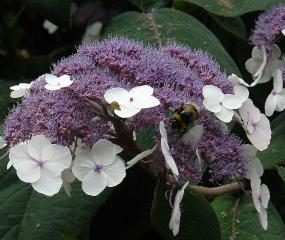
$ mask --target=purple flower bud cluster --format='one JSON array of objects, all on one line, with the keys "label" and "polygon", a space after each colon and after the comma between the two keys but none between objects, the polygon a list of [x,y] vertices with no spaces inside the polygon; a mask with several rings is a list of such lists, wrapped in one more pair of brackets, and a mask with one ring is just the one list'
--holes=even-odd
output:
[{"label": "purple flower bud cluster", "polygon": [[[232,93],[233,85],[228,81],[226,76],[209,55],[200,51],[193,51],[189,48],[172,43],[159,49],[123,38],[111,38],[100,42],[96,42],[80,46],[75,54],[58,62],[53,68],[52,73],[58,76],[69,74],[74,82],[69,88],[51,92],[47,91],[44,87],[44,79],[37,80],[33,85],[30,96],[24,98],[23,102],[12,110],[6,121],[4,133],[5,140],[13,145],[25,140],[36,134],[44,134],[56,143],[69,146],[77,138],[81,138],[84,143],[91,145],[99,138],[106,136],[110,130],[106,122],[99,118],[93,119],[96,115],[92,113],[90,105],[85,101],[86,97],[95,100],[103,100],[103,96],[106,90],[115,87],[122,87],[128,89],[145,84],[154,87],[154,94],[161,102],[160,106],[149,109],[145,109],[130,119],[125,120],[130,130],[153,126],[158,130],[159,122],[164,120],[169,136],[169,144],[175,160],[179,168],[181,181],[189,180],[199,182],[202,175],[197,164],[195,152],[190,145],[183,145],[180,139],[181,135],[171,125],[173,118],[165,113],[171,108],[178,108],[181,103],[195,103],[200,110],[198,122],[202,123],[204,127],[204,133],[199,146],[199,151],[207,164],[214,180],[228,179],[245,173],[245,157],[241,147],[241,142],[234,136],[225,132],[214,115],[204,109],[202,91],[204,85],[211,84],[220,88],[226,93]],[[149,165],[154,175],[158,175],[164,171],[165,167],[164,159],[162,155],[156,160]]]},{"label": "purple flower bud cluster", "polygon": [[281,32],[285,27],[285,6],[284,4],[276,6],[260,15],[256,23],[255,28],[250,38],[251,41],[254,45],[259,47],[264,46],[266,50],[270,51],[278,40],[280,36],[282,33]]}]

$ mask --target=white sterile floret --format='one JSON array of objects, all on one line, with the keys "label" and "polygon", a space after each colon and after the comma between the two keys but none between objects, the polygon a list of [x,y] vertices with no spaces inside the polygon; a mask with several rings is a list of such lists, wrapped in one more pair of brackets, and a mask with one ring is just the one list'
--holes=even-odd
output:
[{"label": "white sterile floret", "polygon": [[116,115],[122,118],[128,118],[133,116],[138,113],[141,109],[154,107],[159,105],[160,101],[155,97],[153,95],[153,88],[147,85],[135,87],[129,91],[122,88],[113,88],[106,91],[104,95],[106,102],[110,104],[114,111]]},{"label": "white sterile floret", "polygon": [[118,155],[123,149],[117,145],[105,139],[101,139],[94,144],[91,150],[85,149],[80,152],[76,155],[74,163],[72,169],[72,171],[76,178],[82,182],[82,188],[84,192],[88,195],[95,196],[99,194],[107,187],[114,187],[122,182],[126,175],[126,168],[124,162]]},{"label": "white sterile floret", "polygon": [[252,58],[248,59],[245,64],[245,66],[248,72],[251,73],[252,77],[254,81],[250,86],[255,86],[256,84],[268,82],[272,77],[273,73],[279,68],[281,64],[281,60],[279,60],[281,53],[280,48],[276,45],[274,45],[274,47],[272,51],[268,57],[268,55],[264,47],[259,48],[255,46],[252,51]]},{"label": "white sterile floret", "polygon": [[249,92],[247,88],[249,86],[245,81],[234,74],[230,74],[232,75],[228,76],[228,80],[231,81],[234,85],[234,90],[233,88],[234,94],[234,95],[239,96],[242,102],[242,103],[246,101],[247,100],[249,96]]},{"label": "white sterile floret", "polygon": [[212,112],[216,115],[216,117],[222,121],[227,123],[231,121],[234,113],[233,109],[237,109],[241,107],[243,102],[245,101],[243,96],[242,95],[226,94],[223,93],[222,90],[215,86],[211,85],[205,85],[202,90],[203,95],[204,99],[203,103],[206,109]]},{"label": "white sterile floret", "polygon": [[174,205],[172,211],[171,218],[169,224],[169,229],[172,230],[174,236],[176,236],[178,234],[180,226],[181,211],[180,206],[181,202],[183,198],[185,189],[189,183],[190,182],[186,182],[181,189],[182,190],[178,190],[176,196],[175,195]]},{"label": "white sterile floret", "polygon": [[10,149],[9,157],[11,162],[13,166],[16,170],[17,176],[24,182],[31,183],[32,187],[38,192],[46,195],[51,196],[57,193],[60,189],[62,185],[62,180],[61,175],[64,170],[70,167],[72,158],[70,151],[67,147],[62,146],[51,143],[45,136],[41,135],[37,135],[32,137],[29,141],[17,144]]},{"label": "white sterile floret", "polygon": [[127,162],[127,166],[126,169],[128,169],[135,165],[137,163],[141,160],[149,156],[150,155],[156,150],[157,146],[156,144],[152,149],[148,149],[142,152],[136,156],[132,159]]},{"label": "white sterile floret", "polygon": [[167,135],[164,122],[162,120],[159,127],[161,136],[161,149],[164,156],[167,169],[170,169],[175,177],[179,175],[179,172],[176,164],[170,152],[170,148],[169,148]]},{"label": "white sterile floret", "polygon": [[62,88],[69,87],[73,82],[70,77],[69,75],[63,75],[59,77],[56,76],[52,74],[45,74],[45,79],[46,83],[45,88],[48,90],[53,91],[58,90]]},{"label": "white sterile floret", "polygon": [[253,145],[249,144],[245,144],[241,146],[246,154],[247,158],[246,170],[247,168],[246,178],[250,180],[251,179],[255,177],[256,177],[260,178],[263,174],[263,166],[260,161],[257,157],[256,154],[257,154],[257,150]]},{"label": "white sterile floret", "polygon": [[2,149],[6,147],[7,145],[7,144],[2,136],[0,136],[0,149]]},{"label": "white sterile floret", "polygon": [[271,136],[271,132],[270,123],[268,119],[265,115],[260,113],[259,109],[254,106],[253,102],[249,99],[242,105],[242,106],[239,110],[240,115],[242,120],[243,128],[245,129],[247,137],[256,148],[261,151],[265,150],[268,146],[270,142]]},{"label": "white sterile floret", "polygon": [[265,114],[268,116],[272,116],[275,110],[276,111],[280,112],[283,111],[285,108],[285,89],[283,88],[283,84],[282,73],[280,69],[279,69],[275,71],[273,75],[273,89],[271,93],[268,96],[265,103]]},{"label": "white sterile floret", "polygon": [[282,33],[285,37],[285,29],[284,30],[283,28]]},{"label": "white sterile floret", "polygon": [[52,34],[56,32],[58,28],[58,26],[51,22],[47,20],[46,19],[43,23],[43,28],[47,30],[49,34]]},{"label": "white sterile floret", "polygon": [[10,93],[10,97],[13,98],[18,98],[28,95],[29,91],[30,87],[31,89],[31,84],[24,83],[20,83],[19,85],[12,86],[9,88],[13,91]]}]

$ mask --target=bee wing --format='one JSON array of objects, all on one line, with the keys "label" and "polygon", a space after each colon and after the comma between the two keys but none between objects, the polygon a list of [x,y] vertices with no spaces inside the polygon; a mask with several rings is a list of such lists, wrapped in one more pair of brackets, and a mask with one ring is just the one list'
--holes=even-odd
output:
[{"label": "bee wing", "polygon": [[193,150],[196,150],[203,134],[204,129],[203,126],[204,125],[195,125],[186,132],[182,137],[182,143],[185,144],[191,144]]}]

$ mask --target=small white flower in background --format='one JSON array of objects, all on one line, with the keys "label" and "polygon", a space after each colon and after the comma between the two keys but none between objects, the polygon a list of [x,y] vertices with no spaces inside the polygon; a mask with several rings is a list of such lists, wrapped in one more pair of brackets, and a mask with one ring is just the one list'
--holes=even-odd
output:
[{"label": "small white flower in background", "polygon": [[9,157],[11,162],[13,166],[16,170],[17,176],[24,182],[31,183],[32,187],[38,192],[46,195],[51,196],[57,193],[60,189],[62,185],[62,180],[61,175],[64,170],[70,167],[72,158],[70,151],[67,147],[62,146],[51,143],[45,136],[41,135],[37,135],[32,137],[29,141],[17,144],[10,149]]},{"label": "small white flower in background", "polygon": [[0,149],[2,149],[6,147],[7,145],[7,144],[2,136],[0,136]]},{"label": "small white flower in background", "polygon": [[268,56],[266,51],[264,47],[259,48],[255,46],[252,51],[252,58],[248,59],[245,64],[245,66],[248,72],[251,73],[252,77],[254,81],[250,86],[255,86],[256,84],[268,82],[272,77],[273,73],[278,69],[280,68],[281,64],[281,60],[279,60],[280,56],[281,56],[281,52],[280,48],[276,45],[275,45],[270,55]]},{"label": "small white flower in background", "polygon": [[31,89],[31,84],[24,83],[20,83],[19,85],[12,86],[9,88],[13,91],[10,93],[10,97],[13,98],[18,98],[28,95],[29,91],[30,87]]},{"label": "small white flower in background", "polygon": [[233,88],[234,94],[234,95],[239,96],[243,104],[246,100],[247,100],[249,96],[249,92],[247,88],[249,86],[245,81],[234,74],[230,74],[232,75],[228,76],[228,80],[232,82],[234,85],[234,90]]},{"label": "small white flower in background", "polygon": [[43,28],[47,30],[49,34],[52,34],[56,32],[58,28],[58,26],[47,20],[46,19],[43,23]]},{"label": "small white flower in background", "polygon": [[283,28],[282,33],[285,37],[285,29],[284,30]]},{"label": "small white flower in background", "polygon": [[268,225],[267,218],[267,213],[266,211],[270,197],[270,193],[267,186],[265,184],[261,184],[261,180],[260,178],[263,174],[264,170],[262,165],[259,159],[256,157],[257,149],[253,146],[249,144],[244,144],[243,148],[247,156],[247,171],[246,178],[250,180],[250,183],[252,191],[252,197],[254,205],[258,213],[259,219],[262,226],[264,230],[266,230]]},{"label": "small white flower in background", "polygon": [[271,132],[270,123],[268,119],[265,115],[260,113],[259,109],[254,106],[253,102],[249,99],[242,105],[242,106],[239,110],[240,115],[242,120],[243,128],[245,129],[247,137],[256,148],[261,151],[265,150],[268,146],[270,142],[271,136]]},{"label": "small white flower in background", "polygon": [[161,149],[164,156],[167,169],[170,169],[175,177],[179,175],[179,172],[176,164],[170,152],[170,148],[169,148],[167,135],[164,122],[162,120],[159,127],[161,136]]},{"label": "small white flower in background", "polygon": [[153,94],[153,88],[147,85],[135,87],[129,91],[122,88],[112,88],[106,91],[104,95],[106,102],[110,104],[116,115],[122,118],[128,118],[133,116],[138,113],[141,109],[154,107],[159,105],[160,101],[156,97],[152,96]]},{"label": "small white flower in background", "polygon": [[245,101],[244,96],[242,95],[224,94],[218,87],[211,85],[205,85],[202,90],[203,95],[204,99],[203,103],[206,109],[212,112],[216,115],[216,117],[222,121],[227,123],[231,121],[234,113],[233,109],[237,109],[241,107],[243,102]]},{"label": "small white flower in background", "polygon": [[92,196],[95,196],[99,194],[107,187],[114,187],[122,182],[126,175],[126,169],[125,165],[123,161],[118,155],[123,149],[120,147],[105,139],[101,139],[94,144],[91,150],[85,149],[78,153],[73,164],[72,171],[76,178],[82,182],[82,188],[85,193]]},{"label": "small white flower in background", "polygon": [[52,91],[58,90],[62,88],[69,87],[73,82],[70,78],[70,76],[68,75],[63,75],[59,77],[56,76],[52,74],[45,74],[45,80],[47,84],[45,86],[46,89]]},{"label": "small white flower in background", "polygon": [[275,110],[276,111],[280,112],[283,111],[285,108],[285,90],[283,87],[283,82],[281,69],[280,71],[279,69],[275,71],[273,75],[273,89],[272,91],[267,98],[265,104],[265,114],[268,116],[272,116]]},{"label": "small white flower in background", "polygon": [[157,146],[156,144],[152,149],[148,149],[142,152],[136,156],[132,159],[127,162],[127,166],[126,169],[128,169],[135,165],[137,163],[141,160],[149,156],[150,155],[156,150]]},{"label": "small white flower in background", "polygon": [[169,224],[169,229],[172,230],[174,236],[176,236],[178,234],[180,226],[181,211],[180,206],[181,202],[183,198],[185,189],[189,183],[190,182],[186,182],[181,189],[182,190],[178,190],[176,196],[175,195],[174,205],[172,211],[171,218]]}]

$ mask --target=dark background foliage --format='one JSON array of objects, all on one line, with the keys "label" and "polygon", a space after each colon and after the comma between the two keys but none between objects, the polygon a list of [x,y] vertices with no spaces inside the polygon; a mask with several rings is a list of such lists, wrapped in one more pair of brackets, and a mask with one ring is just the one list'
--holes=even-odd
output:
[{"label": "dark background foliage", "polygon": [[[159,45],[171,40],[183,43],[193,48],[202,49],[212,54],[226,73],[236,73],[250,83],[250,75],[245,71],[244,62],[250,57],[252,46],[248,39],[256,19],[261,12],[282,1],[272,0],[121,0],[10,0],[0,0],[0,120],[2,121],[16,102],[9,98],[9,87],[20,82],[30,82],[40,75],[49,71],[52,63],[75,52],[75,47],[83,41],[101,39],[111,35],[122,35],[148,43]],[[73,185],[72,199],[62,192],[52,199],[33,192],[31,187],[18,181],[13,170],[6,171],[7,158],[0,162],[0,239],[7,240],[19,239],[24,240],[60,240],[115,239],[119,240],[174,239],[168,229],[170,212],[163,194],[165,187],[139,168],[134,168],[121,185],[94,198],[88,197],[83,193],[78,182]],[[176,239],[225,239],[262,239],[285,239],[285,169],[284,132],[285,126],[283,113],[272,117],[273,138],[271,146],[259,156],[266,170],[262,180],[270,187],[272,203],[269,208],[269,229],[265,233],[261,228],[249,195],[222,196],[211,202],[190,189],[185,194],[181,231]],[[270,83],[255,88],[251,93],[251,97],[262,110],[265,98],[271,90]],[[60,27],[52,36],[42,27],[45,18]],[[143,133],[141,145],[146,147],[149,133]],[[103,26],[100,32],[90,26],[99,21]],[[152,15],[152,21],[146,18],[146,14]],[[240,129],[234,127],[233,131],[241,133]],[[283,39],[280,45],[285,50]],[[234,208],[238,202],[238,209]]]}]

